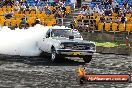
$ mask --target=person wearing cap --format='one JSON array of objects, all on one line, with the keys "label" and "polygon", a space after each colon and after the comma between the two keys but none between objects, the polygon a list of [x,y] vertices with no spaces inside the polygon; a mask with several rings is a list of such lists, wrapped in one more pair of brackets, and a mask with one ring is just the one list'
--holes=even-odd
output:
[{"label": "person wearing cap", "polygon": [[25,11],[29,11],[30,13],[31,10],[29,4],[27,4],[26,7]]},{"label": "person wearing cap", "polygon": [[25,27],[23,28],[27,28],[29,25],[27,21],[26,15],[25,14],[22,18],[22,22],[21,20],[19,27],[21,28]]}]

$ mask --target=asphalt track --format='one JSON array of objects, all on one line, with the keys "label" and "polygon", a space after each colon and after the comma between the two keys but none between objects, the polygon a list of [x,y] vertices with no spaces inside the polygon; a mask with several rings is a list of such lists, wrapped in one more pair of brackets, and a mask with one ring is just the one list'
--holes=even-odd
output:
[{"label": "asphalt track", "polygon": [[[132,83],[87,83],[82,85],[76,80],[77,78],[75,70],[76,69],[78,65],[84,65],[84,63],[82,59],[78,58],[74,58],[64,59],[57,63],[53,63],[49,62],[48,58],[38,57],[26,57],[14,56],[4,55],[0,55],[0,88],[132,88]],[[99,54],[95,54],[91,62],[87,64],[87,66],[86,70],[88,74],[128,74],[132,75],[132,56],[115,55],[109,54],[103,54],[105,55]]]}]

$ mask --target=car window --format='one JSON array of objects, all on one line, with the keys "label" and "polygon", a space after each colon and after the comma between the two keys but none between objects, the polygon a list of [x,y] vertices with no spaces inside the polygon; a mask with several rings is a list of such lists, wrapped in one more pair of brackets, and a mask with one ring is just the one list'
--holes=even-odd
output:
[{"label": "car window", "polygon": [[81,36],[79,32],[77,31],[73,31],[70,29],[53,29],[51,33],[52,37],[65,37],[69,38],[69,36],[73,36],[77,38],[81,38]]}]

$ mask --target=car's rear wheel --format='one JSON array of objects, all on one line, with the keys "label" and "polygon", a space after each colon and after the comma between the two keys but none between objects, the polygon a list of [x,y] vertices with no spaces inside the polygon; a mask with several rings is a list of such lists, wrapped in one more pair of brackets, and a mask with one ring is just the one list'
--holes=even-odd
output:
[{"label": "car's rear wheel", "polygon": [[92,59],[92,55],[88,55],[83,57],[84,62],[89,63]]}]

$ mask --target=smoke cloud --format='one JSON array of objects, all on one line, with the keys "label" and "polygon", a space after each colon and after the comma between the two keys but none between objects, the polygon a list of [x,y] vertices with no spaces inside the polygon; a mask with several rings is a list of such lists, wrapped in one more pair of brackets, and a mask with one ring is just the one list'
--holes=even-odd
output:
[{"label": "smoke cloud", "polygon": [[25,56],[38,56],[41,52],[41,51],[37,45],[37,44],[43,36],[45,36],[46,33],[45,33],[48,28],[45,27],[40,25],[35,25],[37,26],[31,27],[28,29],[21,29],[17,28],[14,30],[9,29],[7,26],[0,27],[0,54],[16,55]]}]

